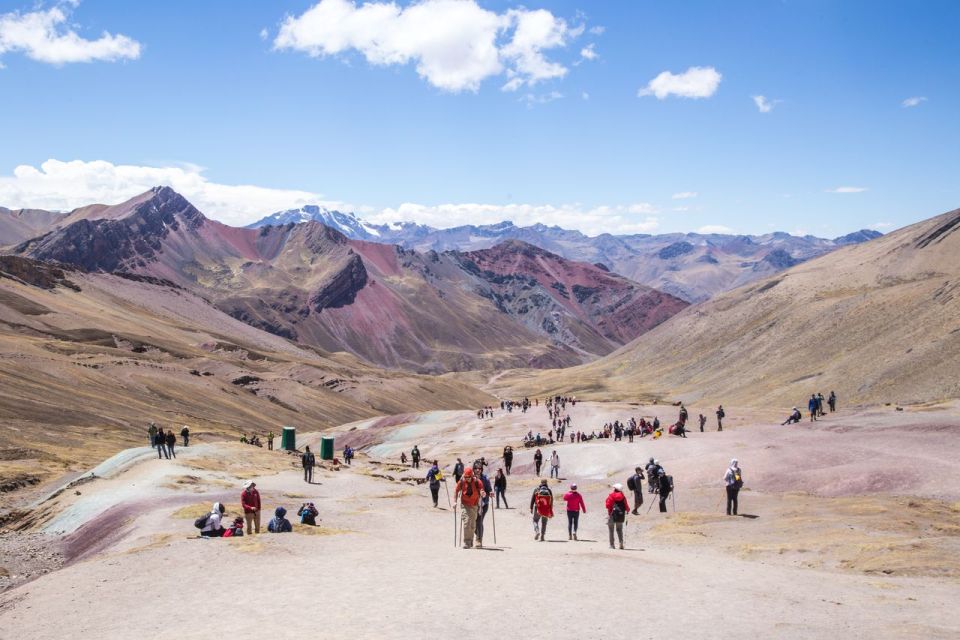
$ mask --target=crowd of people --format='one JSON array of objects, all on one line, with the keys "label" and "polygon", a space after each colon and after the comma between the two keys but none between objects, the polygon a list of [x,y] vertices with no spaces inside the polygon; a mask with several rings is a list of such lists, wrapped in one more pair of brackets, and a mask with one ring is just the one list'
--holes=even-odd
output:
[{"label": "crowd of people", "polygon": [[[824,407],[828,407],[831,414],[836,411],[838,399],[835,392],[831,391],[828,398],[824,399],[823,393],[813,393],[807,403],[808,412],[811,422],[815,422],[820,418],[826,415]],[[793,407],[791,412],[781,426],[791,424],[798,424],[802,419],[802,415],[798,407]]]},{"label": "crowd of people", "polygon": [[[260,533],[261,521],[260,515],[262,506],[260,495],[253,480],[244,483],[240,498],[243,516],[237,515],[230,524],[224,525],[224,518],[226,514],[226,507],[220,502],[214,502],[210,511],[194,521],[194,525],[200,532],[200,537],[239,537],[245,535],[255,535]],[[277,506],[274,510],[274,517],[268,522],[267,531],[271,533],[288,533],[293,531],[292,523],[286,518],[287,510],[282,506]],[[303,502],[297,513],[301,524],[307,526],[316,526],[319,514],[318,510],[313,502]]]},{"label": "crowd of people", "polygon": [[[148,426],[148,437],[150,445],[157,450],[159,459],[176,459],[175,449],[177,440],[172,427],[165,433],[162,427],[158,427],[153,421]],[[180,432],[184,448],[189,445],[189,428],[184,424]]]}]

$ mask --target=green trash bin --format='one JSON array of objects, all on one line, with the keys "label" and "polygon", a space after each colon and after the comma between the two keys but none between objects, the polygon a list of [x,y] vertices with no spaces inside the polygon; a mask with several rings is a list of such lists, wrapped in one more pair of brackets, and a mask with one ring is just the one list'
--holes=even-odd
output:
[{"label": "green trash bin", "polygon": [[334,456],[334,437],[321,437],[321,447],[320,456],[322,460],[333,460]]},{"label": "green trash bin", "polygon": [[296,432],[295,428],[284,426],[282,432],[281,445],[281,449],[289,451],[293,451],[296,450],[296,438],[295,434]]}]

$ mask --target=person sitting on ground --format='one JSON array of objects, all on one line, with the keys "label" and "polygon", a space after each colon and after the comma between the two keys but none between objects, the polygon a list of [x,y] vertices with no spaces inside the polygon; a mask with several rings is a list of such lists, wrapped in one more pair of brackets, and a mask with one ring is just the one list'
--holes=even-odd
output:
[{"label": "person sitting on ground", "polygon": [[285,518],[287,512],[285,508],[280,506],[275,509],[275,516],[268,524],[268,531],[271,533],[279,533],[292,532],[292,525],[289,520]]},{"label": "person sitting on ground", "polygon": [[789,424],[794,424],[800,422],[802,417],[801,413],[797,407],[793,407],[792,412],[788,417],[785,422],[782,423],[782,426]]},{"label": "person sitting on ground", "polygon": [[238,516],[229,527],[225,528],[223,532],[223,537],[242,537],[243,535],[244,522],[243,518]]},{"label": "person sitting on ground", "polygon": [[304,525],[316,526],[316,518],[318,514],[318,511],[313,502],[306,502],[308,503],[303,503],[297,513],[300,518],[300,523]]},{"label": "person sitting on ground", "polygon": [[225,512],[225,508],[223,504],[219,502],[214,502],[210,511],[202,525],[200,533],[201,537],[222,537],[224,534],[224,529],[221,523],[222,516]]}]

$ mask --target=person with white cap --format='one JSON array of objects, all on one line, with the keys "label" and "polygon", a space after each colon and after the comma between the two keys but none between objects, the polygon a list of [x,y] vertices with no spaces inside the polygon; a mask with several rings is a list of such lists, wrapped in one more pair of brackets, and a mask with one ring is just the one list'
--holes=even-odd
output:
[{"label": "person with white cap", "polygon": [[802,417],[800,412],[797,407],[793,407],[792,411],[790,415],[787,419],[781,426],[794,423],[799,423]]},{"label": "person with white cap", "polygon": [[743,485],[742,473],[739,467],[737,459],[732,459],[724,477],[727,498],[726,507],[726,515],[737,515],[738,507],[738,494]]},{"label": "person with white cap", "polygon": [[614,532],[616,532],[619,542],[619,548],[624,549],[624,543],[623,526],[625,522],[627,512],[630,512],[630,507],[625,496],[622,492],[622,486],[619,482],[612,485],[612,491],[606,499],[605,505],[608,512],[608,524],[610,548],[615,548],[614,541]]},{"label": "person with white cap", "polygon": [[243,484],[244,489],[241,495],[241,505],[243,509],[246,526],[246,534],[259,533],[260,525],[261,501],[259,492],[256,488],[256,482],[249,480]]}]

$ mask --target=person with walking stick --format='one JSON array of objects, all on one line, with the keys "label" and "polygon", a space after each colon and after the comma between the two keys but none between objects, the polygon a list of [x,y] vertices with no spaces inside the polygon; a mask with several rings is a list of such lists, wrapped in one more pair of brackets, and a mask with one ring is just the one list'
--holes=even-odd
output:
[{"label": "person with walking stick", "polygon": [[484,493],[478,506],[478,509],[475,529],[476,535],[476,544],[478,548],[483,548],[484,522],[485,516],[489,508],[492,489],[488,476],[483,471],[482,459],[475,462],[473,467],[474,475],[480,482]]},{"label": "person with walking stick", "polygon": [[474,537],[476,532],[476,525],[478,506],[480,499],[487,496],[482,484],[474,475],[472,468],[467,468],[462,479],[456,485],[454,496],[455,507],[458,503],[461,508],[462,538],[463,548],[468,549],[473,548]]},{"label": "person with walking stick", "polygon": [[429,483],[434,508],[438,507],[439,490],[441,482],[446,482],[438,465],[438,461],[434,459],[433,464],[426,474],[426,479]]}]

